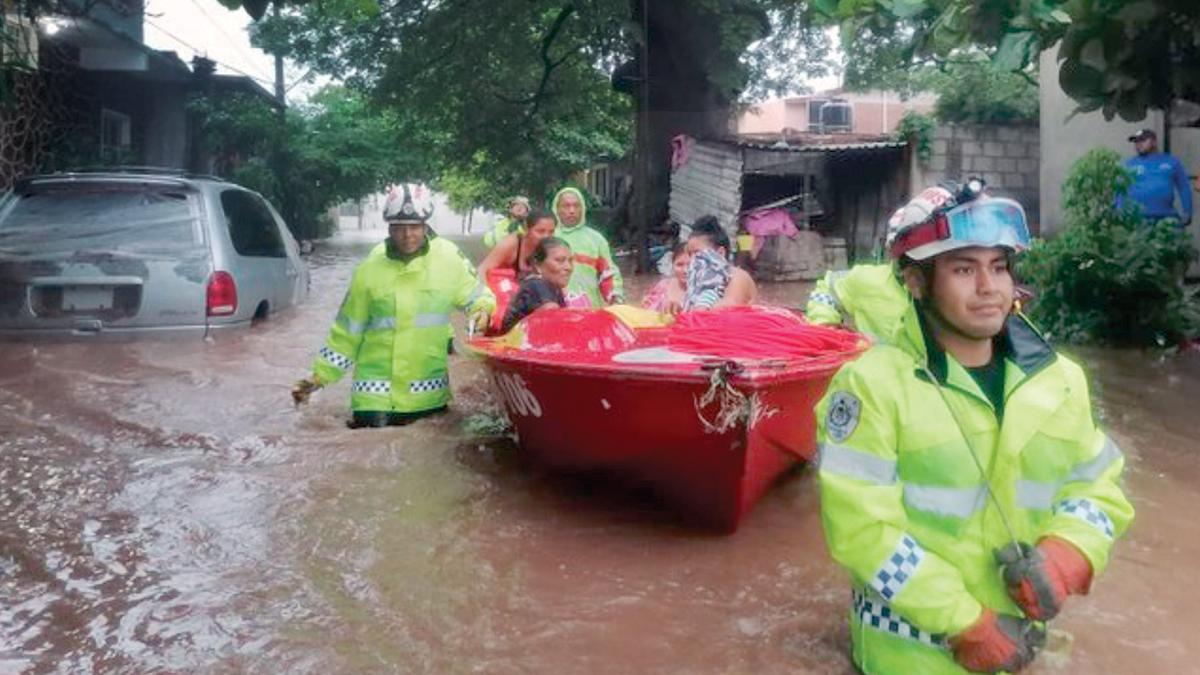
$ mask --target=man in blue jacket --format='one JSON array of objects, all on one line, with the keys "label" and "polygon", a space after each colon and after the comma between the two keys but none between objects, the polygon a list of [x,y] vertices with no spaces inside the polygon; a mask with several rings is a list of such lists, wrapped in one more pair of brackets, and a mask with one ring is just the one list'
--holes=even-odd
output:
[{"label": "man in blue jacket", "polygon": [[[1176,157],[1158,150],[1156,133],[1150,129],[1143,129],[1127,139],[1134,143],[1138,155],[1125,161],[1124,165],[1133,175],[1134,181],[1129,190],[1129,197],[1140,205],[1142,213],[1149,222],[1168,218],[1176,219],[1180,226],[1188,226],[1192,217],[1192,198],[1190,181],[1187,172]],[[1182,213],[1176,211],[1174,204],[1176,190],[1179,194]]]}]

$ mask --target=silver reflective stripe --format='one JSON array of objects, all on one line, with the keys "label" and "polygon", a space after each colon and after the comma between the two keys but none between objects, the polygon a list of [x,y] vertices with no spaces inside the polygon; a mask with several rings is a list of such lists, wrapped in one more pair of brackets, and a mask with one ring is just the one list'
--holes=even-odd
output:
[{"label": "silver reflective stripe", "polygon": [[396,327],[395,317],[378,317],[370,319],[365,328],[366,331],[385,329],[392,329]]},{"label": "silver reflective stripe", "polygon": [[413,321],[413,326],[419,328],[449,325],[451,316],[447,313],[425,313],[415,315]]},{"label": "silver reflective stripe", "polygon": [[849,276],[851,270],[838,270],[830,273],[828,286],[830,295],[832,296],[833,301],[832,305],[840,310],[841,306],[840,298],[838,297],[837,284]]},{"label": "silver reflective stripe", "polygon": [[968,518],[985,505],[986,492],[983,485],[964,488],[919,485],[907,482],[902,489],[905,503],[915,509],[942,516]]},{"label": "silver reflective stripe", "polygon": [[1018,480],[1016,486],[1016,500],[1018,507],[1026,509],[1047,510],[1051,508],[1053,499],[1061,487],[1062,483],[1048,483],[1026,480]]},{"label": "silver reflective stripe", "polygon": [[846,269],[842,270],[834,270],[829,273],[829,282],[831,286],[848,277],[850,273],[850,269]]},{"label": "silver reflective stripe", "polygon": [[895,461],[886,459],[858,450],[840,445],[825,443],[819,445],[819,467],[821,471],[865,481],[879,485],[893,485],[897,477]]},{"label": "silver reflective stripe", "polygon": [[354,321],[343,314],[338,315],[337,322],[342,325],[347,332],[352,335],[361,335],[364,331],[366,327],[365,324]]},{"label": "silver reflective stripe", "polygon": [[1123,457],[1123,453],[1111,439],[1106,437],[1103,448],[1097,456],[1087,462],[1077,465],[1066,478],[1068,482],[1074,481],[1091,482],[1096,480],[1115,462]]},{"label": "silver reflective stripe", "polygon": [[1051,483],[1023,480],[1017,481],[1016,498],[1019,508],[1046,510],[1051,509],[1054,497],[1067,482],[1094,482],[1115,462],[1124,456],[1113,441],[1106,437],[1104,446],[1096,457],[1076,466],[1067,477],[1065,481]]}]

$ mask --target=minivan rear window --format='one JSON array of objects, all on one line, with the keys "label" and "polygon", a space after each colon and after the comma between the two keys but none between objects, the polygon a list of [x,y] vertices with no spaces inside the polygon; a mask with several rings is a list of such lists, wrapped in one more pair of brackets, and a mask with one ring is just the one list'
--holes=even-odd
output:
[{"label": "minivan rear window", "polygon": [[203,242],[198,195],[179,188],[108,186],[71,186],[67,189],[58,187],[14,193],[0,208],[0,253],[29,254],[116,250],[137,253],[172,253],[192,249]]}]

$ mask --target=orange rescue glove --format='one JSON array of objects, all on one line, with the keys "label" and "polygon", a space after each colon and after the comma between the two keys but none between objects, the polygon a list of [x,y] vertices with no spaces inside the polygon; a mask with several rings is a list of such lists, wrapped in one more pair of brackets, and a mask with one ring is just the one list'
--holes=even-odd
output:
[{"label": "orange rescue glove", "polygon": [[971,627],[955,636],[951,636],[949,641],[956,661],[960,666],[972,672],[993,673],[1004,671],[1017,672],[1031,663],[1044,642],[1044,633],[1027,620],[1005,615],[999,615],[985,607],[980,617]]},{"label": "orange rescue glove", "polygon": [[1003,577],[1011,597],[1029,618],[1041,621],[1052,619],[1059,613],[1068,595],[1087,593],[1092,579],[1092,570],[1089,562],[1079,550],[1064,540],[1054,537],[1046,537],[1034,548],[1023,545],[1020,551],[1012,544],[997,552],[996,557],[1001,566]]}]

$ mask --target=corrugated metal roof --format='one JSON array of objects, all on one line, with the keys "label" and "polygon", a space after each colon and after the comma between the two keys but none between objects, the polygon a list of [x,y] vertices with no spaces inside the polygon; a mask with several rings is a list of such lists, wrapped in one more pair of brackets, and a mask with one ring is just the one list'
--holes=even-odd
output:
[{"label": "corrugated metal roof", "polygon": [[740,140],[720,140],[716,142],[753,150],[775,152],[788,152],[823,153],[868,150],[900,149],[905,147],[907,143],[903,141],[887,140],[865,140],[845,142],[812,142],[782,145],[778,143],[769,143],[738,139]]}]

